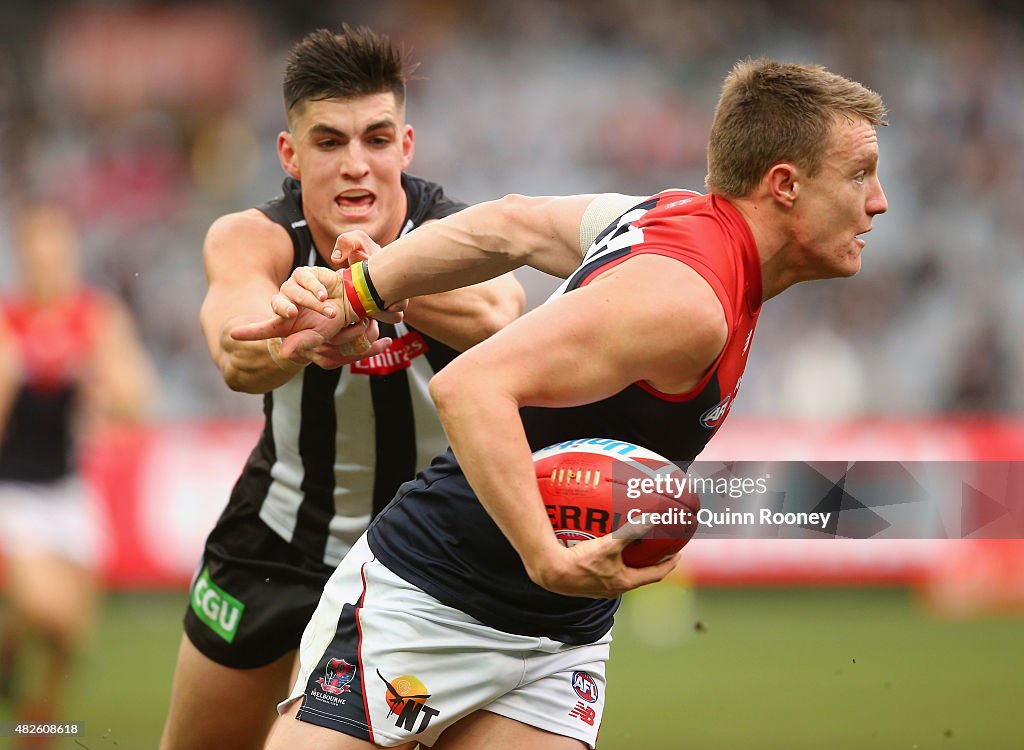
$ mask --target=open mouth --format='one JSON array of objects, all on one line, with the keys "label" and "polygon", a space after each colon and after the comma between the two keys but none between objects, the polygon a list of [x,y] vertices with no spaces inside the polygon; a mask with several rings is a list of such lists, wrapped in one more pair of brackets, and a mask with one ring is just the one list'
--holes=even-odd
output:
[{"label": "open mouth", "polygon": [[854,239],[859,248],[862,249],[866,246],[866,241],[862,236],[866,234],[871,231],[872,227],[869,227],[861,232],[860,232],[855,235]]},{"label": "open mouth", "polygon": [[362,215],[368,212],[372,208],[375,203],[375,197],[372,193],[362,190],[354,190],[343,193],[336,197],[335,202],[343,214],[350,215]]}]

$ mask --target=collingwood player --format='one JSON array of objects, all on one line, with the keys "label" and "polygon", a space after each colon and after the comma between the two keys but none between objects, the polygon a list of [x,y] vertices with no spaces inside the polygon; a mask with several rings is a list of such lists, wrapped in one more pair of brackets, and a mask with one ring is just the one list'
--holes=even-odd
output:
[{"label": "collingwood player", "polygon": [[[294,46],[285,71],[284,96],[289,129],[278,136],[277,149],[286,177],[281,196],[259,207],[224,216],[211,225],[203,248],[209,285],[200,319],[212,356],[229,388],[264,395],[265,427],[210,535],[190,593],[162,749],[260,748],[273,719],[275,704],[285,697],[300,637],[330,574],[379,509],[447,444],[427,391],[428,380],[454,357],[521,314],[523,291],[510,275],[454,292],[411,300],[401,322],[352,326],[314,350],[285,358],[276,342],[238,342],[226,334],[235,325],[265,317],[268,299],[297,266],[326,264],[339,232],[360,228],[382,246],[418,226],[449,215],[465,207],[447,198],[439,185],[403,173],[413,158],[413,129],[404,119],[405,87],[410,70],[388,38],[366,29],[345,29],[339,34],[319,29]],[[375,342],[360,361],[344,354],[344,346],[363,333]]]}]

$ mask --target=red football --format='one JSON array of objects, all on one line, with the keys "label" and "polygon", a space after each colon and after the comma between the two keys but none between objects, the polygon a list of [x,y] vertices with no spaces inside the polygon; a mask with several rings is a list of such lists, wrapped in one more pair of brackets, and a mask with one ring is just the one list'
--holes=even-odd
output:
[{"label": "red football", "polygon": [[536,477],[556,536],[566,547],[585,540],[599,537],[630,524],[648,527],[642,536],[627,546],[623,553],[624,563],[632,567],[642,567],[658,563],[677,552],[689,541],[696,529],[700,498],[690,489],[686,473],[662,456],[632,443],[610,439],[595,438],[568,441],[544,448],[533,454]]}]

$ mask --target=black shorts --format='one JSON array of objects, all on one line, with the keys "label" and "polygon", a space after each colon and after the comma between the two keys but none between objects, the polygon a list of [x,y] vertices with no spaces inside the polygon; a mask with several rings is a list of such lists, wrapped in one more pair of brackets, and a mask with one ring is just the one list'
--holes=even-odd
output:
[{"label": "black shorts", "polygon": [[322,591],[334,568],[307,556],[279,536],[259,518],[256,510],[245,506],[229,506],[207,539],[201,566],[190,590],[190,600],[184,618],[185,634],[201,653],[223,666],[244,669],[265,666],[298,647],[304,629],[319,601]]}]

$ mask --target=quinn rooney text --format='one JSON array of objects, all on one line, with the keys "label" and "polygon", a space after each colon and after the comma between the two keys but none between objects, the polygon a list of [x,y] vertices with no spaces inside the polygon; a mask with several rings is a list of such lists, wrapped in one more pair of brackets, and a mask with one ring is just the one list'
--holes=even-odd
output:
[{"label": "quinn rooney text", "polygon": [[700,525],[712,528],[717,526],[760,525],[815,526],[826,527],[832,514],[831,512],[780,512],[765,508],[759,509],[757,513],[750,511],[715,511],[703,508],[694,513],[690,510],[679,508],[671,508],[658,512],[643,511],[638,508],[631,508],[626,515],[626,519],[629,524],[646,526],[669,525],[673,526],[690,525],[695,518]]}]

